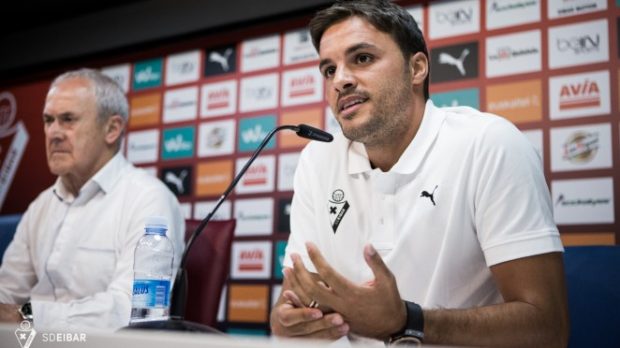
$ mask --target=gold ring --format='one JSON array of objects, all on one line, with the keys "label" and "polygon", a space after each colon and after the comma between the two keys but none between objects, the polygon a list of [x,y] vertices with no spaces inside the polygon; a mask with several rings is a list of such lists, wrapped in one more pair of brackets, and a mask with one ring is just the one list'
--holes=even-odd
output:
[{"label": "gold ring", "polygon": [[313,300],[312,300],[308,306],[310,308],[317,308],[319,307],[319,303],[317,301]]}]

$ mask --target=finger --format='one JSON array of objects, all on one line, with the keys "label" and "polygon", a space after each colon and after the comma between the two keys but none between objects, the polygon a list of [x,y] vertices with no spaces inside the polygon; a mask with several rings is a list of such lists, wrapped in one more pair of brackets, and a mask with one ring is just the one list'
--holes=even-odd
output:
[{"label": "finger", "polygon": [[308,241],[306,244],[307,251],[309,256],[322,279],[333,289],[337,292],[341,293],[345,291],[354,285],[333,269],[329,264],[324,258],[316,246],[316,245]]},{"label": "finger", "polygon": [[288,300],[296,307],[300,308],[305,307],[305,306],[299,298],[296,293],[290,290],[285,290],[282,295]]},{"label": "finger", "polygon": [[322,318],[324,316],[320,310],[303,307],[299,308],[287,303],[284,303],[276,308],[277,314],[277,318],[280,325],[287,328],[298,326],[302,324],[315,321]]},{"label": "finger", "polygon": [[[294,269],[288,268],[283,269],[284,276],[284,280],[286,283],[288,289],[292,290],[294,294],[297,299],[297,305],[300,307],[306,307],[312,300],[311,296],[306,292],[307,288],[303,284],[298,278]],[[293,261],[297,256],[292,256]]]},{"label": "finger", "polygon": [[349,326],[344,321],[344,320],[340,314],[334,313],[317,320],[310,321],[285,328],[287,332],[290,336],[299,336],[315,338],[338,338],[345,334],[347,335]]},{"label": "finger", "polygon": [[347,335],[349,333],[350,329],[349,325],[345,323],[345,324],[327,329],[322,330],[309,335],[305,335],[304,338],[320,339],[327,340],[336,340],[342,337]]},{"label": "finger", "polygon": [[301,258],[298,254],[292,254],[291,258],[293,262],[293,270],[292,274],[305,294],[300,296],[303,302],[307,304],[314,300],[320,303],[327,303],[327,296],[329,295],[329,291],[323,286],[319,285],[315,274],[310,273],[305,267]]},{"label": "finger", "polygon": [[371,269],[377,281],[382,281],[388,279],[392,274],[388,267],[384,262],[379,254],[376,250],[371,244],[367,244],[364,248],[364,257],[366,262]]}]

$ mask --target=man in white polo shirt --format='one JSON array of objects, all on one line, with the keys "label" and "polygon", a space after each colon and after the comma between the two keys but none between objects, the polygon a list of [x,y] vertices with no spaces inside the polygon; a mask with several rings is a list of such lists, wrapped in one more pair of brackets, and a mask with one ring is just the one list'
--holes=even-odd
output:
[{"label": "man in white polo shirt", "polygon": [[436,108],[428,97],[429,62],[425,42],[413,18],[404,10],[388,1],[367,1],[339,2],[317,14],[309,26],[320,57],[320,69],[326,80],[327,99],[343,131],[331,144],[311,143],[303,150],[297,170],[291,218],[291,234],[286,252],[283,291],[271,314],[271,328],[275,335],[334,339],[348,335],[368,337],[394,343],[421,343],[475,345],[566,346],[568,323],[560,237],[553,220],[550,198],[538,155],[521,133],[505,119],[466,107]]}]

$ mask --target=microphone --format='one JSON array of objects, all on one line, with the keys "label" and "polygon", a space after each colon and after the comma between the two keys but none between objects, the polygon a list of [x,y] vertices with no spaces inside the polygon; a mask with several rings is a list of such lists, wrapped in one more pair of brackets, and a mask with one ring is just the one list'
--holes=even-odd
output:
[{"label": "microphone", "polygon": [[265,137],[253,154],[220,197],[213,208],[193,232],[186,245],[182,255],[180,264],[174,281],[170,299],[170,319],[141,322],[131,324],[126,328],[187,331],[215,333],[222,334],[218,330],[205,325],[191,322],[184,320],[186,304],[187,288],[187,273],[185,269],[188,254],[195,240],[207,225],[221,205],[236,186],[238,182],[266,145],[275,133],[285,129],[295,131],[298,136],[309,139],[324,142],[332,142],[333,136],[329,133],[311,126],[303,124],[296,125],[283,125],[271,130],[269,134]]}]

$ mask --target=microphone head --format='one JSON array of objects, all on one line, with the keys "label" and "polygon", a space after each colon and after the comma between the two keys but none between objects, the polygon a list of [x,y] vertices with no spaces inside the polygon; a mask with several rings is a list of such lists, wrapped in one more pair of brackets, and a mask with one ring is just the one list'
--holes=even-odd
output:
[{"label": "microphone head", "polygon": [[330,142],[333,140],[333,136],[329,133],[317,128],[308,125],[302,124],[297,125],[298,130],[296,132],[297,135],[304,138],[325,142]]}]

